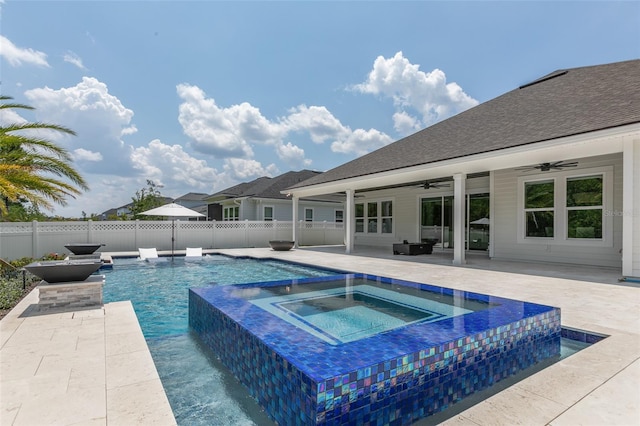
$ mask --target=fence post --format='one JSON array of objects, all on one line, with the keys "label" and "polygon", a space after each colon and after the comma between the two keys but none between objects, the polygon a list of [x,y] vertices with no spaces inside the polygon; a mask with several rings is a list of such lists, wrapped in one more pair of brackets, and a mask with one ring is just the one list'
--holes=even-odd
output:
[{"label": "fence post", "polygon": [[134,237],[134,247],[137,248],[141,246],[138,243],[139,222],[139,219],[137,219],[135,220]]},{"label": "fence post", "polygon": [[215,219],[211,222],[213,222],[211,229],[211,248],[215,248],[216,237],[216,233],[217,223]]},{"label": "fence post", "polygon": [[245,219],[244,224],[244,230],[245,240],[244,247],[248,247],[249,243],[249,223],[248,219]]},{"label": "fence post", "polygon": [[93,242],[93,222],[90,218],[87,223],[87,228],[88,226],[87,233],[87,243],[89,243]]},{"label": "fence post", "polygon": [[32,222],[32,258],[34,258],[35,259],[39,257],[37,256],[39,240],[38,234],[38,222],[34,219]]}]

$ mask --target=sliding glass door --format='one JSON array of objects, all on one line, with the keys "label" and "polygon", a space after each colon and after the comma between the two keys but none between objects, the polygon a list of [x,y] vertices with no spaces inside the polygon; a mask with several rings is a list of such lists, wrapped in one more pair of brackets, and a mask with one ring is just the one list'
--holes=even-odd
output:
[{"label": "sliding glass door", "polygon": [[[435,197],[421,198],[420,236],[422,241],[434,241],[434,248],[454,248],[453,231],[453,196],[449,195]],[[489,243],[489,193],[471,194],[466,197],[465,231],[466,250],[487,250]]]}]

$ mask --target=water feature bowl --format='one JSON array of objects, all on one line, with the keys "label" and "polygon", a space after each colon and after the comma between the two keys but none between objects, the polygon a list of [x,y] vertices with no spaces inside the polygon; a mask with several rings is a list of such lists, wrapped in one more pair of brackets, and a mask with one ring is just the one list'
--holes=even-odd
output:
[{"label": "water feature bowl", "polygon": [[278,251],[287,251],[291,249],[294,245],[294,241],[276,240],[270,240],[269,244],[273,250]]},{"label": "water feature bowl", "polygon": [[75,255],[85,255],[92,254],[99,248],[105,244],[99,243],[71,243],[64,246],[64,247],[71,251]]},{"label": "water feature bowl", "polygon": [[24,267],[27,271],[49,283],[84,281],[101,267],[102,262],[93,260],[81,261],[75,261],[64,260],[60,261],[41,261],[30,263]]}]

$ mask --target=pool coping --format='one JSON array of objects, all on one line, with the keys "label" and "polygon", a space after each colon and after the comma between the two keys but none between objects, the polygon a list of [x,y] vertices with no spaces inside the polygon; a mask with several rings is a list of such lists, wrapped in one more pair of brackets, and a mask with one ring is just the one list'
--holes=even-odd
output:
[{"label": "pool coping", "polygon": [[30,306],[38,303],[38,290],[34,289],[9,313],[0,322],[0,424],[9,425],[60,424],[125,425],[148,424],[176,425],[175,419],[133,308],[130,301],[108,303],[98,307],[72,310],[66,309],[51,310],[44,314],[29,310]]}]

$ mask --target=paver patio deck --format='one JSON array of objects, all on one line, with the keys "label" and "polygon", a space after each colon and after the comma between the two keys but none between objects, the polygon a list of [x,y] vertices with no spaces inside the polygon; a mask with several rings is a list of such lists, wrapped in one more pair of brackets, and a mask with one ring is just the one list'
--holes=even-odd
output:
[{"label": "paver patio deck", "polygon": [[[447,256],[396,256],[380,250],[361,250],[346,256],[339,248],[326,247],[277,252],[265,248],[220,250],[214,251],[236,256],[268,257],[421,282],[557,306],[561,308],[563,326],[610,335],[606,339],[543,370],[444,422],[448,425],[640,425],[640,285],[631,283],[619,285],[617,271],[608,269],[492,261],[482,256],[470,256],[468,265],[456,267],[450,265]],[[79,424],[169,425],[175,422],[130,302],[110,303],[99,309],[28,316],[28,306],[38,302],[35,290],[0,322],[0,425]]]}]

